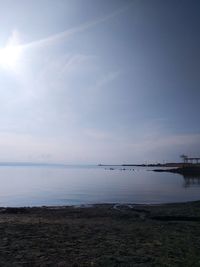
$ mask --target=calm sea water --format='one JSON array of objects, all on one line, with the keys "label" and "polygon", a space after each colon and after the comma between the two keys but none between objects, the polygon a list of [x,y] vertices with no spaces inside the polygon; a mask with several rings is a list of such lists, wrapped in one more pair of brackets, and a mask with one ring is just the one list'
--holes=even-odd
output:
[{"label": "calm sea water", "polygon": [[27,206],[58,205],[75,205],[101,203],[155,203],[178,202],[196,200],[200,200],[200,178],[196,177],[184,177],[178,174],[166,173],[158,173],[150,171],[146,168],[135,167],[134,170],[120,170],[120,167],[115,167],[115,170],[105,169],[105,167],[89,166],[47,167],[41,166],[37,167],[21,166],[0,166],[0,206]]}]

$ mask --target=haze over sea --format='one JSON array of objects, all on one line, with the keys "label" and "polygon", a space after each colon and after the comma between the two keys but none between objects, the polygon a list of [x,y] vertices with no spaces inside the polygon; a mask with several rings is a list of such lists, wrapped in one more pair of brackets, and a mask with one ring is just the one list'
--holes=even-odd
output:
[{"label": "haze over sea", "polygon": [[185,178],[178,174],[168,173],[156,173],[148,170],[153,168],[141,167],[128,167],[122,171],[120,166],[116,167],[112,170],[108,167],[89,165],[73,165],[63,166],[38,165],[29,166],[13,165],[11,166],[0,166],[0,206],[40,206],[45,205],[49,206],[66,205],[97,204],[95,203],[152,203],[156,204],[170,202],[179,202],[195,200],[199,200],[200,190],[200,178]]}]

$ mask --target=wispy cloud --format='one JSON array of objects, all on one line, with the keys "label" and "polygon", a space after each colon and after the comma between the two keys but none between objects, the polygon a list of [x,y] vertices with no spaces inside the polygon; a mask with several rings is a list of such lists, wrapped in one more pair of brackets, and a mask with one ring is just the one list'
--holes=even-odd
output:
[{"label": "wispy cloud", "polygon": [[53,43],[69,37],[75,34],[82,32],[95,26],[111,19],[119,15],[129,9],[132,4],[133,3],[126,5],[119,9],[115,10],[111,13],[107,15],[88,22],[82,24],[78,26],[71,28],[67,30],[50,36],[43,39],[42,39],[25,44],[22,45],[23,48],[32,48],[49,45],[53,44]]},{"label": "wispy cloud", "polygon": [[84,134],[88,137],[94,140],[101,141],[109,140],[112,139],[112,135],[109,133],[108,132],[95,129],[86,129],[85,131],[84,129]]},{"label": "wispy cloud", "polygon": [[21,37],[19,31],[17,30],[13,30],[11,36],[9,37],[6,45],[9,46],[17,46],[19,45],[21,41]]},{"label": "wispy cloud", "polygon": [[121,73],[121,71],[117,70],[119,71],[113,71],[108,73],[104,75],[96,82],[95,89],[97,89],[101,88],[111,82],[115,80]]}]

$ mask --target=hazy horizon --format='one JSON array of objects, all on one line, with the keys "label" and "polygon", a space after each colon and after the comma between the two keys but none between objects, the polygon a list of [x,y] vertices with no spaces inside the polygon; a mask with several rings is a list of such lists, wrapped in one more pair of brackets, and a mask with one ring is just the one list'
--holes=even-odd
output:
[{"label": "hazy horizon", "polygon": [[0,162],[33,162],[83,164],[94,164],[103,163],[108,164],[168,162],[181,161],[179,155],[184,154],[195,157],[200,156],[200,126],[198,116],[200,112],[200,36],[199,31],[200,19],[199,15],[200,5],[199,0],[150,0],[84,0],[40,0],[0,1],[1,32],[0,42]]}]

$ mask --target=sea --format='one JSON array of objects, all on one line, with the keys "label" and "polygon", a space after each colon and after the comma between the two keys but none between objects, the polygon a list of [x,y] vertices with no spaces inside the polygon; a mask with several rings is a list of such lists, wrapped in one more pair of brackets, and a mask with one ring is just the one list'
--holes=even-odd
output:
[{"label": "sea", "polygon": [[33,165],[21,165],[15,164],[11,165],[0,165],[0,207],[56,206],[75,205],[87,205],[108,203],[131,204],[153,204],[181,202],[200,200],[200,177],[185,177],[179,174],[164,172],[155,172],[151,170],[154,168],[142,167],[136,167],[132,166],[128,167],[113,166],[79,165]]}]

